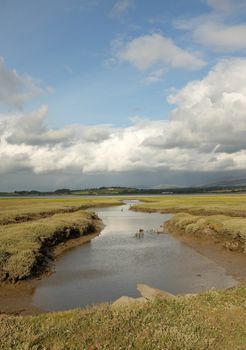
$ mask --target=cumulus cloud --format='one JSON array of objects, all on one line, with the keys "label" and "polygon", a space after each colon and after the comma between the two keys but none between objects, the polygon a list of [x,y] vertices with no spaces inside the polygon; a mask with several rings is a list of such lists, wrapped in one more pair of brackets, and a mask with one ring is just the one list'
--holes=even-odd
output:
[{"label": "cumulus cloud", "polygon": [[24,105],[23,104],[30,100],[34,97],[44,92],[43,88],[41,88],[39,83],[30,76],[28,75],[19,75],[15,70],[11,70],[6,67],[4,60],[1,56],[0,59],[0,104],[2,104],[9,107],[20,108]]},{"label": "cumulus cloud", "polygon": [[121,46],[116,54],[119,59],[130,63],[140,70],[145,70],[157,65],[164,66],[169,66],[173,68],[180,68],[192,70],[199,69],[205,65],[205,63],[198,53],[190,52],[179,47],[173,42],[173,40],[157,33],[155,34],[140,36]]},{"label": "cumulus cloud", "polygon": [[130,6],[132,5],[133,1],[134,0],[117,0],[113,7],[111,11],[111,15],[114,16],[118,16],[127,11]]},{"label": "cumulus cloud", "polygon": [[168,97],[168,102],[175,105],[168,120],[153,121],[134,118],[131,126],[124,128],[115,128],[109,125],[99,125],[93,126],[73,125],[57,130],[51,130],[45,127],[45,118],[47,114],[47,107],[43,107],[27,115],[1,116],[0,121],[0,173],[13,173],[23,169],[28,169],[37,174],[41,174],[62,171],[80,171],[86,174],[119,172],[160,170],[171,171],[202,171],[206,172],[246,170],[246,59],[226,59],[218,63],[203,79],[189,82],[185,87]]},{"label": "cumulus cloud", "polygon": [[21,144],[23,143],[31,145],[56,144],[64,142],[72,138],[75,132],[72,127],[67,127],[62,129],[56,130],[48,130],[44,125],[44,121],[47,116],[48,110],[48,106],[42,106],[41,108],[33,112],[26,115],[21,116],[17,121],[14,129],[12,133],[8,136],[7,141],[11,144]]},{"label": "cumulus cloud", "polygon": [[[168,101],[179,106],[172,112],[171,119],[171,123],[177,124],[176,130],[182,126],[183,132],[178,139],[180,143],[184,137],[184,143],[187,143],[187,134],[192,143],[196,142],[196,148],[202,150],[217,149],[216,153],[230,153],[230,149],[234,152],[245,152],[246,146],[246,115],[245,111],[246,105],[246,90],[245,85],[246,63],[246,59],[226,59],[217,64],[203,80],[190,82],[184,88],[174,95],[168,96]],[[172,132],[169,136],[170,142],[174,142],[175,136]]]}]

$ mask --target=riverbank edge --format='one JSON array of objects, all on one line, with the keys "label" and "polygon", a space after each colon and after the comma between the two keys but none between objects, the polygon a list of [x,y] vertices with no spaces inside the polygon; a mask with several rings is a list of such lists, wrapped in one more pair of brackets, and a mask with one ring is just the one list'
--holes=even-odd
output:
[{"label": "riverbank edge", "polygon": [[[81,222],[81,226],[79,225],[74,226],[74,224],[66,225],[63,227],[54,231],[51,237],[46,237],[40,241],[40,245],[39,249],[35,253],[35,259],[27,275],[23,278],[16,278],[14,279],[9,276],[4,274],[4,271],[0,276],[0,281],[1,285],[15,284],[24,281],[26,281],[41,277],[47,273],[49,273],[52,267],[54,260],[66,250],[79,245],[87,241],[84,237],[88,237],[92,234],[98,235],[101,231],[103,227],[103,224],[101,220],[96,214],[92,212],[88,212],[88,223],[84,223],[82,217]],[[87,239],[90,240],[91,238]]]},{"label": "riverbank edge", "polygon": [[0,314],[20,316],[21,315],[29,316],[47,313],[47,311],[37,308],[31,305],[31,298],[40,280],[46,276],[53,273],[56,265],[55,262],[59,257],[69,250],[87,243],[98,236],[99,236],[104,227],[102,220],[97,217],[92,213],[93,218],[91,224],[93,228],[92,232],[87,231],[87,232],[78,237],[69,237],[55,246],[49,247],[48,259],[46,259],[46,265],[43,265],[44,268],[39,270],[39,274],[33,275],[26,279],[20,280],[15,283],[8,281],[0,281]]},{"label": "riverbank edge", "polygon": [[[187,222],[182,228],[178,227],[180,215],[188,216],[196,218],[199,212],[199,218],[203,221],[207,221],[207,219],[218,217],[236,220],[245,219],[246,213],[245,211],[232,210],[232,212],[225,215],[225,213],[219,209],[213,210],[206,210],[201,208],[193,209],[176,208],[172,207],[163,209],[164,208],[147,208],[148,203],[146,201],[146,208],[143,200],[141,204],[134,205],[129,209],[138,212],[153,213],[157,212],[163,214],[172,214],[172,217],[164,223],[163,228],[159,233],[164,233],[171,234],[176,239],[194,249],[201,254],[207,257],[219,265],[226,269],[227,273],[235,278],[240,283],[244,282],[246,277],[246,240],[242,240],[239,234],[235,234],[233,237],[223,231],[217,224],[215,229],[211,223],[207,223],[207,227],[199,227],[195,233],[187,232],[186,228],[189,224],[189,219]],[[243,216],[239,216],[242,212]]]},{"label": "riverbank edge", "polygon": [[198,242],[216,245],[219,248],[244,255],[245,257],[245,249],[244,244],[240,240],[236,238],[232,238],[228,235],[222,234],[214,230],[210,226],[209,228],[201,229],[195,235],[191,233],[186,233],[185,227],[181,229],[175,225],[175,215],[174,218],[169,220],[165,222],[164,227],[167,231],[169,233],[185,242],[191,242],[192,239],[194,243]]},{"label": "riverbank edge", "polygon": [[189,214],[195,217],[196,216],[205,217],[203,218],[210,217],[221,215],[231,218],[246,219],[246,211],[241,211],[233,210],[225,214],[223,211],[217,210],[218,211],[199,209],[186,209],[174,208],[164,209],[141,207],[135,205],[130,208],[130,210],[138,212],[154,213],[157,212],[163,214],[173,214],[172,218],[165,222],[164,227],[168,233],[177,236],[186,236],[187,240],[191,241],[192,239],[197,242],[198,241],[206,241],[214,244],[219,245],[223,248],[228,250],[232,252],[237,252],[246,255],[246,239],[243,243],[238,235],[235,235],[233,238],[223,232],[220,232],[220,229],[215,230],[209,225],[205,229],[201,227],[198,231],[198,234],[195,235],[190,233],[188,235],[185,229],[188,224],[185,225],[182,229],[175,224],[175,219],[177,218],[176,214]]}]

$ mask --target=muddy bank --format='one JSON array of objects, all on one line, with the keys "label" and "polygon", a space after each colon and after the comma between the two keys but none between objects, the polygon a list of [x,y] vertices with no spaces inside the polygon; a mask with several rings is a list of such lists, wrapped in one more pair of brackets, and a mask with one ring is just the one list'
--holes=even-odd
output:
[{"label": "muddy bank", "polygon": [[36,315],[45,312],[38,308],[31,305],[32,297],[36,287],[43,276],[53,273],[55,269],[55,262],[57,258],[64,253],[69,250],[80,245],[85,244],[89,242],[94,238],[99,235],[103,227],[101,220],[96,223],[96,232],[77,238],[71,239],[65,242],[61,243],[57,246],[53,248],[52,254],[53,258],[52,263],[50,261],[49,268],[41,276],[28,280],[24,281],[20,281],[14,284],[12,283],[0,283],[0,314],[25,315]]},{"label": "muddy bank", "polygon": [[209,258],[221,266],[225,268],[226,272],[234,277],[239,281],[244,281],[246,278],[246,254],[243,253],[242,249],[231,249],[228,247],[235,247],[230,240],[231,244],[224,238],[218,237],[214,232],[214,235],[207,235],[201,233],[199,236],[185,233],[185,230],[177,228],[169,219],[164,226],[165,230],[177,239],[191,247],[197,251],[201,254]]},{"label": "muddy bank", "polygon": [[223,215],[203,216],[196,216],[188,214],[181,213],[173,216],[170,220],[165,223],[165,227],[171,232],[175,232],[181,235],[193,236],[200,239],[208,239],[221,246],[228,250],[242,253],[246,254],[246,219],[241,217],[237,218]]}]

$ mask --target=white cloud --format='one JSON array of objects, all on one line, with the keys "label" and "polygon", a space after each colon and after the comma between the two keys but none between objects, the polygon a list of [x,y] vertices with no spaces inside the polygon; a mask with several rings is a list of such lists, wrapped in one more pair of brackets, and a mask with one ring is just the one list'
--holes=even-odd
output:
[{"label": "white cloud", "polygon": [[31,76],[27,75],[19,75],[15,70],[11,70],[6,67],[4,60],[1,56],[0,58],[0,104],[16,108],[22,108],[23,104],[30,100],[34,97],[44,92],[44,89],[40,87],[39,83],[32,78]]},{"label": "white cloud", "polygon": [[47,116],[48,112],[48,106],[43,106],[35,111],[26,115],[21,116],[16,122],[15,127],[12,133],[8,136],[7,141],[12,144],[24,144],[22,143],[33,145],[52,144],[56,144],[60,143],[65,142],[73,137],[76,131],[71,127],[67,127],[62,129],[56,130],[49,130],[44,126],[44,122]]},{"label": "white cloud", "polygon": [[175,128],[176,136],[180,133],[179,137],[175,137],[175,133],[171,132],[164,142],[174,144],[176,138],[185,148],[185,144],[190,144],[187,140],[188,135],[191,143],[191,147],[195,147],[201,151],[216,150],[216,153],[227,153],[227,155],[234,152],[245,152],[246,148],[246,89],[245,85],[246,69],[246,59],[226,59],[217,64],[203,80],[190,82],[182,89],[174,95],[169,96],[168,101],[179,106],[172,112],[171,119],[171,124],[177,124]]},{"label": "white cloud", "polygon": [[234,52],[246,49],[246,23],[237,18],[236,16],[246,12],[246,4],[245,0],[207,0],[207,4],[211,7],[210,13],[196,17],[187,19],[177,20],[174,21],[174,26],[178,29],[191,32],[192,40],[197,43],[217,51],[226,52]]},{"label": "white cloud", "polygon": [[163,66],[169,66],[173,68],[181,68],[191,70],[199,69],[203,67],[206,63],[202,59],[198,53],[190,52],[179,47],[171,39],[159,34],[152,34],[139,37],[134,39],[128,43],[123,45],[117,52],[117,56],[120,60],[129,62],[130,63],[140,70],[145,70],[157,65],[162,67]]},{"label": "white cloud", "polygon": [[165,169],[165,171],[199,171],[209,172],[239,170],[246,170],[246,59],[228,59],[220,62],[214,67],[204,79],[190,82],[182,89],[168,97],[169,102],[176,105],[168,120],[149,121],[138,118],[133,119],[131,126],[124,128],[116,128],[106,125],[87,126],[79,125],[71,125],[58,130],[48,130],[44,124],[48,108],[44,107],[28,115],[0,116],[0,173],[16,173],[23,169],[28,169],[37,174],[49,173],[57,171],[68,172],[81,170],[84,174],[104,172],[147,171]]},{"label": "white cloud", "polygon": [[132,5],[133,1],[134,0],[117,0],[113,7],[111,11],[111,15],[114,16],[118,16],[127,11],[130,6]]},{"label": "white cloud", "polygon": [[226,25],[223,23],[221,23],[217,20],[207,18],[198,25],[194,26],[192,34],[195,41],[201,44],[214,49],[218,51],[232,52],[246,49],[246,24],[230,25]]}]

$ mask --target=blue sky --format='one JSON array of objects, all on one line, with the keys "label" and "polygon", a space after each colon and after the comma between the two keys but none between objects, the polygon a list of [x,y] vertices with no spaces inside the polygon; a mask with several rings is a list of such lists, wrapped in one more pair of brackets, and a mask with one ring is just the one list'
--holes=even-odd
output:
[{"label": "blue sky", "polygon": [[150,33],[159,32],[173,38],[182,47],[194,49],[199,49],[172,27],[172,20],[186,16],[195,16],[211,10],[207,5],[198,1],[133,1],[126,10],[118,14],[112,12],[115,1],[102,1],[54,0],[50,1],[2,1],[0,20],[0,31],[1,53],[9,68],[14,68],[20,74],[26,73],[39,80],[43,86],[51,86],[54,91],[36,99],[29,104],[29,109],[46,102],[49,106],[49,122],[57,127],[63,124],[80,122],[93,124],[109,122],[115,125],[127,125],[131,116],[140,113],[149,118],[164,118],[171,107],[164,100],[171,87],[180,88],[190,79],[202,76],[203,71],[175,71],[167,68],[162,81],[157,84],[144,84],[146,72],[140,72],[127,63],[123,62],[110,66],[110,60],[113,56],[112,47],[114,40],[126,40]]},{"label": "blue sky", "polygon": [[[67,153],[75,165],[74,173],[78,174],[77,184],[84,184],[80,176],[98,175],[98,179],[107,177],[111,179],[122,172],[153,171],[160,175],[160,183],[174,181],[173,172],[178,171],[177,179],[180,184],[180,172],[185,171],[201,172],[203,182],[207,171],[209,179],[217,174],[244,171],[245,158],[243,140],[246,130],[241,110],[244,99],[244,81],[237,83],[236,71],[244,72],[246,43],[246,5],[244,0],[140,0],[70,0],[34,1],[0,0],[0,109],[3,134],[1,143],[0,156],[9,160],[2,173],[15,176],[20,170],[32,177],[34,186],[38,186],[41,174],[56,176],[57,171],[65,172],[65,183],[69,179],[71,168],[66,158],[59,165],[53,166],[55,152]],[[232,136],[241,142],[237,147],[232,140],[226,140],[227,130],[231,130],[228,120],[229,114],[235,119],[230,122],[241,126]],[[98,162],[95,157],[100,158],[101,152],[105,155],[113,147],[118,151],[112,158],[122,159],[118,164],[109,162],[110,154],[102,161]],[[208,124],[216,117],[217,135],[224,131],[223,135],[211,137]],[[90,159],[81,159],[78,150],[79,146],[90,155]],[[194,165],[192,161],[193,157],[200,157],[207,166]],[[98,136],[98,141],[86,139],[93,133]],[[235,106],[235,93],[240,103],[240,108]],[[224,101],[225,93],[230,95],[230,102]],[[206,106],[208,99],[213,102],[214,106]],[[163,177],[163,168],[170,177]],[[125,144],[132,144],[132,149],[128,150]],[[145,183],[151,185],[153,176]],[[148,164],[148,157],[156,161]],[[14,154],[13,158],[9,159],[9,154]],[[154,182],[158,185],[158,175]],[[15,129],[18,125],[19,134]]]}]

